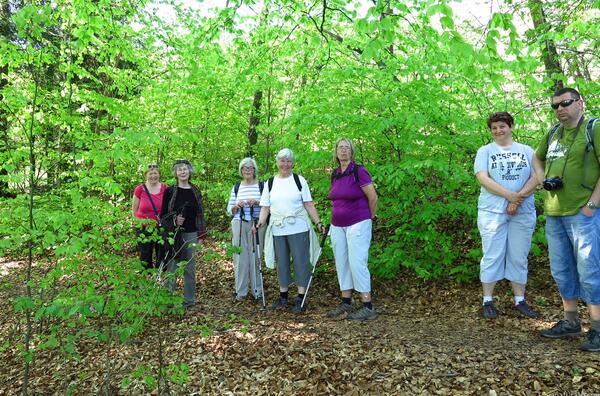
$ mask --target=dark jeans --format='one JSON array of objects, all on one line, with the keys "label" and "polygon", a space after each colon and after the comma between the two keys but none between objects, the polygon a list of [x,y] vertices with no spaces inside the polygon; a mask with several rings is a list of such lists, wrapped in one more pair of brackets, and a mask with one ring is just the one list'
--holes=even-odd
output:
[{"label": "dark jeans", "polygon": [[[157,228],[149,227],[136,230],[136,234],[138,242],[138,246],[140,253],[140,261],[143,262],[146,269],[153,268],[158,268],[158,267],[163,256],[163,243],[155,240],[159,234]],[[153,256],[155,256],[155,260],[153,262]],[[143,243],[140,238],[144,239]]]}]

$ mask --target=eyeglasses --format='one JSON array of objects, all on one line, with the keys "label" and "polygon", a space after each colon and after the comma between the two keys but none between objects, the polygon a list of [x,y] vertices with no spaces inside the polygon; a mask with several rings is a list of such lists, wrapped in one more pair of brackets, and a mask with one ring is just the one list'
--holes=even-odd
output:
[{"label": "eyeglasses", "polygon": [[148,167],[148,169],[157,169],[160,167],[156,164],[149,164]]},{"label": "eyeglasses", "polygon": [[246,171],[250,170],[254,170],[254,167],[252,166],[244,166],[243,165],[242,170],[246,170]]},{"label": "eyeglasses", "polygon": [[557,110],[561,105],[564,108],[568,107],[574,103],[580,100],[581,99],[566,99],[557,103],[553,103],[552,102],[551,107],[553,110]]},{"label": "eyeglasses", "polygon": [[349,146],[338,146],[337,149],[338,150],[344,151],[351,150],[351,147]]}]

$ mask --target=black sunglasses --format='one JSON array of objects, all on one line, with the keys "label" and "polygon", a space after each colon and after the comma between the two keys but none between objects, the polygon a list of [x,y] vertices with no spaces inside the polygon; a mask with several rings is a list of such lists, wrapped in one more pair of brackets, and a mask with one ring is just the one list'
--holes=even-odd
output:
[{"label": "black sunglasses", "polygon": [[574,103],[575,102],[579,101],[579,99],[566,99],[557,103],[552,103],[551,106],[552,109],[556,110],[561,106],[564,108],[568,107]]},{"label": "black sunglasses", "polygon": [[149,164],[148,167],[148,169],[157,169],[160,167],[156,164]]}]

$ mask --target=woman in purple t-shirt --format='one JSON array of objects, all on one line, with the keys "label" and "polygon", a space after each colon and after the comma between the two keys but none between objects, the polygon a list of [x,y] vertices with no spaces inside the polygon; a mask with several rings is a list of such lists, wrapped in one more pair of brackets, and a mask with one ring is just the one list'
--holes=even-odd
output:
[{"label": "woman in purple t-shirt", "polygon": [[[330,233],[342,298],[342,302],[335,308],[327,313],[327,317],[337,317],[348,312],[347,319],[363,321],[376,319],[377,315],[372,303],[371,294],[370,274],[368,268],[368,252],[370,245],[372,229],[372,218],[376,215],[377,205],[377,196],[370,175],[363,166],[358,165],[354,162],[355,152],[354,146],[349,139],[341,138],[335,143],[334,158],[339,166],[333,173],[331,180],[331,187],[328,197],[332,202],[332,223]],[[360,309],[352,312],[352,290],[359,291],[363,305]]]},{"label": "woman in purple t-shirt", "polygon": [[[142,222],[137,230],[138,247],[140,252],[140,259],[147,268],[157,268],[162,252],[162,244],[157,231],[157,227],[162,204],[163,194],[167,187],[166,185],[160,182],[160,174],[158,165],[154,164],[150,164],[146,172],[146,182],[137,186],[134,191],[132,202],[132,213],[134,218],[148,220]],[[155,260],[153,265],[153,254],[155,254]]]}]

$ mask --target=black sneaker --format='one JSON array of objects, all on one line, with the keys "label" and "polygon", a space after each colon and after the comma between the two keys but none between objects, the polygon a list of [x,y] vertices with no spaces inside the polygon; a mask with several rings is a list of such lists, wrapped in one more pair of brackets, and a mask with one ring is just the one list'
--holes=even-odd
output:
[{"label": "black sneaker", "polygon": [[548,329],[541,331],[540,336],[548,338],[553,338],[572,337],[581,335],[581,326],[579,322],[575,323],[563,319],[556,323],[555,325]]},{"label": "black sneaker", "polygon": [[326,316],[332,318],[334,318],[344,314],[345,313],[349,312],[353,309],[351,304],[344,303],[340,303],[338,306],[331,310],[327,312]]},{"label": "black sneaker", "polygon": [[305,311],[306,309],[306,303],[303,307],[302,304],[302,298],[297,297],[294,306],[291,311],[294,313],[299,314]]},{"label": "black sneaker", "polygon": [[600,352],[600,332],[594,329],[590,329],[588,332],[587,336],[587,340],[583,343],[581,344],[580,348],[585,351],[592,352]]},{"label": "black sneaker", "polygon": [[271,305],[271,309],[274,310],[281,310],[286,308],[288,304],[288,299],[281,297],[279,297],[277,301],[276,301]]},{"label": "black sneaker", "polygon": [[496,310],[492,301],[488,301],[490,302],[485,302],[482,309],[483,317],[487,319],[493,319],[497,318],[498,315]]},{"label": "black sneaker", "polygon": [[515,304],[515,309],[523,316],[530,318],[536,319],[540,317],[539,313],[535,311],[527,304],[525,300],[522,300],[524,301],[520,301],[516,306]]},{"label": "black sneaker", "polygon": [[346,318],[346,319],[350,320],[361,321],[375,320],[377,318],[377,314],[374,308],[372,310],[364,306],[359,309],[358,310],[348,314]]}]

